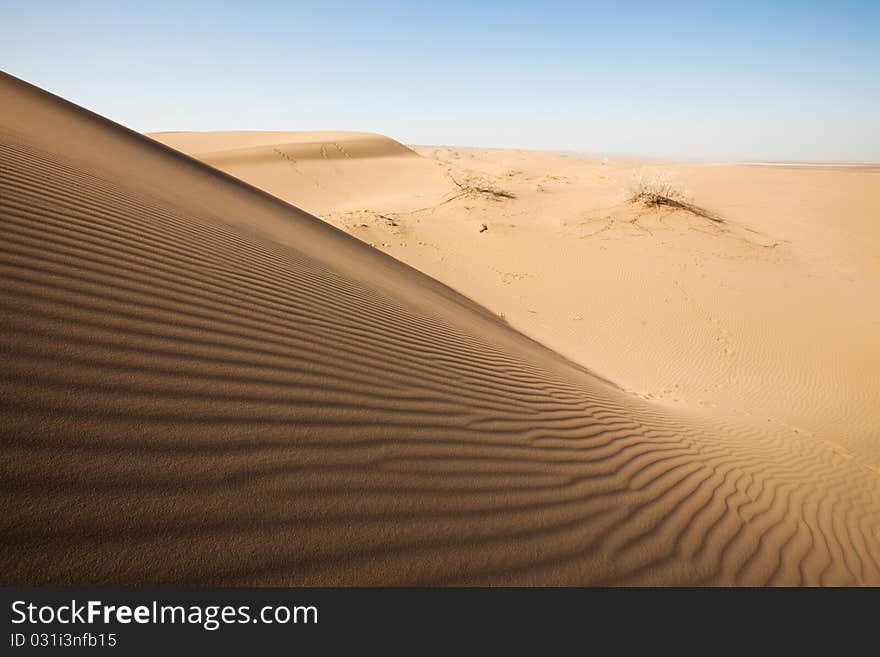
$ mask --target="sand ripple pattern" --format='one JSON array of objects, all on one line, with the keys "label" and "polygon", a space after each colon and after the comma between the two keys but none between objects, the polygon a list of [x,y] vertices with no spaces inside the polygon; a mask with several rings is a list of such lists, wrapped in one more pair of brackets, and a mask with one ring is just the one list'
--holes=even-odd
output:
[{"label": "sand ripple pattern", "polygon": [[308,584],[880,584],[880,489],[878,476],[816,442],[701,417],[677,415],[633,398],[466,307],[459,322],[336,270],[327,259],[244,231],[153,194],[103,169],[49,151],[19,132],[2,130],[0,150],[0,395],[3,583]]}]

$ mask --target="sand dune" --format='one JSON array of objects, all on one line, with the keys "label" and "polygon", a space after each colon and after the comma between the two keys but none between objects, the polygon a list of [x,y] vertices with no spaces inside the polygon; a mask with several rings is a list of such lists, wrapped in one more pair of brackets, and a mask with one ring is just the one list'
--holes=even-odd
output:
[{"label": "sand dune", "polygon": [[[880,584],[880,479],[876,471],[825,442],[775,424],[643,399],[530,339],[452,289],[279,199],[5,75],[0,80],[0,253],[4,284],[0,289],[3,546],[4,583],[327,584],[571,583],[586,584]],[[426,161],[405,154],[372,159]]]},{"label": "sand dune", "polygon": [[230,162],[238,160],[259,159],[257,153],[281,151],[293,158],[314,160],[392,157],[418,157],[413,150],[385,136],[369,133],[334,131],[293,132],[251,131],[226,131],[222,132],[176,132],[154,133],[153,138],[180,151],[197,153],[201,160],[211,157],[211,153],[216,152],[218,157]]},{"label": "sand dune", "polygon": [[[585,158],[566,154],[420,146],[421,158],[400,159],[395,169],[383,160],[348,160],[345,182],[370,188],[370,194],[346,196],[335,193],[337,171],[304,159],[300,164],[303,175],[313,176],[319,188],[285,172],[280,160],[261,168],[211,163],[292,203],[305,199],[309,211],[476,300],[531,337],[639,395],[668,406],[747,418],[825,442],[880,472],[880,303],[880,235],[875,218],[880,214],[880,170],[876,167],[832,167],[663,164]],[[675,185],[724,220],[722,224],[668,209],[653,212],[628,202],[634,177],[668,175]],[[200,147],[221,151],[249,139],[273,140],[273,133],[197,133],[191,137],[176,135],[174,145],[188,150],[187,138],[201,140]],[[458,185],[471,179],[515,194],[513,200],[486,194],[462,194]],[[397,183],[406,168],[406,185]]]},{"label": "sand dune", "polygon": [[325,208],[330,198],[336,211],[355,211],[365,204],[387,206],[390,199],[395,198],[394,209],[400,211],[415,210],[432,201],[431,189],[446,186],[445,176],[434,163],[419,157],[414,151],[387,137],[367,133],[345,132],[220,132],[196,133],[176,132],[150,135],[155,139],[248,182],[309,212]]}]

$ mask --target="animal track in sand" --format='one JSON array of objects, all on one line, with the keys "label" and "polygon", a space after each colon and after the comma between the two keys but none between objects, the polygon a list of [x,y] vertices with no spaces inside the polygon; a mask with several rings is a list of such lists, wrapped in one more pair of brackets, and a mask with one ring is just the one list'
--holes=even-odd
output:
[{"label": "animal track in sand", "polygon": [[345,157],[349,159],[352,159],[352,157],[348,152],[343,146],[336,142],[333,142],[333,146]]},{"label": "animal track in sand", "polygon": [[366,209],[338,213],[328,213],[323,216],[323,220],[337,226],[342,226],[347,230],[351,230],[375,227],[380,227],[394,235],[401,235],[406,232],[405,227],[398,221],[396,213],[382,213]]},{"label": "animal track in sand", "polygon": [[531,278],[533,275],[525,273],[503,272],[499,272],[501,281],[505,284],[508,285],[514,282],[523,280],[527,278]]},{"label": "animal track in sand", "polygon": [[317,179],[302,172],[299,168],[296,158],[280,149],[276,147],[271,150],[284,160],[289,163],[296,173],[306,179],[313,183],[316,188],[322,187]]}]

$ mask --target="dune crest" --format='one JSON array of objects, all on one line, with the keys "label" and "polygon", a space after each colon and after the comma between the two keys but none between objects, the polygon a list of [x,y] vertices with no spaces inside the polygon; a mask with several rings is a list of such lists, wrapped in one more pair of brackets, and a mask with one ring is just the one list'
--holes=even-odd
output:
[{"label": "dune crest", "polygon": [[436,281],[270,195],[4,74],[0,79],[0,248],[4,282],[0,294],[0,421],[3,427],[2,566],[6,584],[366,584],[531,583],[623,584],[880,584],[880,476],[826,444],[786,430],[664,407],[629,394],[515,331],[491,313]]},{"label": "dune crest", "polygon": [[327,198],[334,198],[334,207],[346,211],[356,211],[371,204],[387,203],[389,196],[396,196],[398,210],[414,209],[424,202],[420,190],[425,183],[443,185],[443,173],[409,148],[390,138],[376,134],[356,132],[263,132],[229,131],[225,132],[188,132],[154,133],[147,136],[161,143],[181,151],[243,180],[252,181],[269,193],[311,212],[323,206]]},{"label": "dune crest", "polygon": [[231,163],[240,159],[246,161],[258,159],[263,153],[281,151],[290,158],[320,160],[395,157],[418,157],[413,150],[386,136],[370,133],[338,131],[308,131],[294,132],[260,131],[224,131],[220,132],[174,132],[154,133],[148,136],[175,149],[192,154],[202,160],[217,157]]}]

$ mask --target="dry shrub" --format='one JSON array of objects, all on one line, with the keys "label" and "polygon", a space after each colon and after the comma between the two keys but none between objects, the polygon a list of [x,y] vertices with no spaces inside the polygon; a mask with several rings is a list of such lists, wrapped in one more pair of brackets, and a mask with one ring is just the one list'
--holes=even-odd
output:
[{"label": "dry shrub", "polygon": [[477,177],[471,177],[460,181],[450,175],[453,183],[462,191],[457,195],[481,196],[491,198],[513,199],[516,198],[515,194],[509,191],[499,187],[493,183],[483,178]]},{"label": "dry shrub", "polygon": [[664,171],[658,172],[637,171],[634,175],[631,187],[630,202],[643,204],[648,207],[667,207],[677,210],[682,210],[718,223],[723,223],[724,219],[705,209],[692,203],[687,194],[675,183],[674,176],[669,172]]}]

